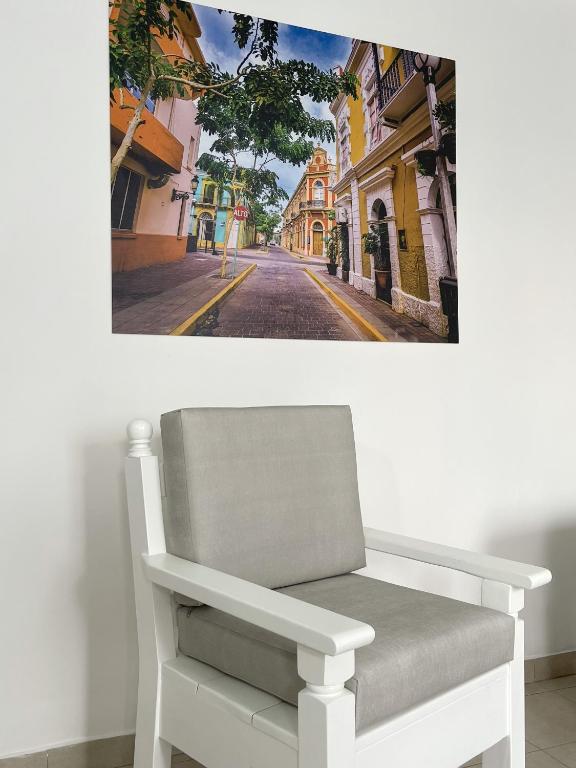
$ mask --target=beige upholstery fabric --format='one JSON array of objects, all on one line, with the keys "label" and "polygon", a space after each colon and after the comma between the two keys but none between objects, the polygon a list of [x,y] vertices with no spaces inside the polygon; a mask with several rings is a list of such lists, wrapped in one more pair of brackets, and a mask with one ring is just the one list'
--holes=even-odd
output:
[{"label": "beige upholstery fabric", "polygon": [[[340,576],[285,588],[279,591],[313,604],[371,624],[376,632],[375,642],[356,651],[356,672],[346,686],[355,693],[357,731],[369,727],[397,713],[513,659],[514,622],[511,617],[495,611],[353,574]],[[294,704],[304,682],[297,676],[295,643],[209,607],[191,609],[181,607],[178,612],[179,646],[182,652]]]},{"label": "beige upholstery fabric", "polygon": [[350,408],[341,406],[186,409],[164,414],[161,420],[166,496],[164,513],[167,550],[171,553],[268,587],[276,588],[346,573],[365,566],[364,540],[357,487],[355,451]]}]

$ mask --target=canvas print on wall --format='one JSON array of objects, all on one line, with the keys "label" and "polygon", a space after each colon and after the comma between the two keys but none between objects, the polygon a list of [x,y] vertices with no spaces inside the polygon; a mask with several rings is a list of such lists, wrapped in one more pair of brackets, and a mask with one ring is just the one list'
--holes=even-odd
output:
[{"label": "canvas print on wall", "polygon": [[455,63],[449,59],[376,42],[347,38],[179,0],[117,0],[110,5],[110,116],[111,138],[112,315],[114,333],[325,340],[447,343],[458,341],[457,297]]}]

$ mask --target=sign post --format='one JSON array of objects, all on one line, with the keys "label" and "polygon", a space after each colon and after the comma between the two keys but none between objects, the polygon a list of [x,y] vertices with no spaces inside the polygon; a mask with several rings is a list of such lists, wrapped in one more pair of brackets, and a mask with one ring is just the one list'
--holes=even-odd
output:
[{"label": "sign post", "polygon": [[233,214],[237,227],[235,242],[235,246],[233,268],[233,278],[236,274],[236,270],[238,249],[238,241],[240,225],[241,222],[247,220],[249,213],[248,208],[240,204],[235,206]]}]

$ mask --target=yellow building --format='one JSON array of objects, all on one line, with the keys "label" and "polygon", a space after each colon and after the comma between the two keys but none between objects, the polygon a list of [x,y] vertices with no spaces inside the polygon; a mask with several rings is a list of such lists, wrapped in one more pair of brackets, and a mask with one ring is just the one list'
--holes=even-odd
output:
[{"label": "yellow building", "polygon": [[299,182],[282,215],[283,219],[281,245],[287,249],[302,255],[323,256],[325,249],[325,239],[329,231],[329,215],[333,208],[334,196],[331,188],[334,178],[335,166],[329,159],[326,151],[321,147],[316,147],[306,169]]},{"label": "yellow building", "polygon": [[[222,190],[211,177],[202,173],[198,173],[199,183],[195,194],[189,227],[189,250],[209,250],[213,247],[219,249],[223,249],[226,232],[229,233],[228,245],[234,245],[235,236],[232,227],[233,210],[236,204],[243,204],[242,184],[237,183]],[[256,239],[255,223],[250,219],[239,222],[238,235],[238,248],[245,248],[255,243]]]},{"label": "yellow building", "polygon": [[[350,269],[349,281],[359,290],[388,303],[397,311],[409,315],[444,337],[447,332],[447,321],[441,307],[439,279],[450,274],[437,176],[424,176],[419,170],[416,153],[433,147],[430,118],[423,76],[414,69],[414,52],[355,40],[345,69],[357,75],[359,83],[356,99],[342,94],[330,106],[336,120],[337,142],[337,167],[334,187],[337,224],[348,229]],[[443,60],[436,77],[438,98],[446,102],[455,97],[455,69],[453,60]],[[455,165],[448,164],[453,194],[455,206]]]}]

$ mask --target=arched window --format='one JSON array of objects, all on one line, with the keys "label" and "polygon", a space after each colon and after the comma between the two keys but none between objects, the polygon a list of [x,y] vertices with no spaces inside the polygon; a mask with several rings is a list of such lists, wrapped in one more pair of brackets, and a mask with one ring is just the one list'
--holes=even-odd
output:
[{"label": "arched window", "polygon": [[314,182],[313,189],[313,199],[317,201],[324,201],[324,185],[322,181],[318,180]]},{"label": "arched window", "polygon": [[213,205],[215,201],[216,185],[212,183],[204,185],[203,195],[202,202],[208,203]]},{"label": "arched window", "polygon": [[214,227],[214,221],[211,214],[205,212],[199,216],[198,227],[198,241],[204,241],[211,242],[213,237]]},{"label": "arched window", "polygon": [[376,221],[383,221],[387,217],[387,213],[385,205],[382,201],[378,199],[374,203],[372,208],[372,212]]}]

